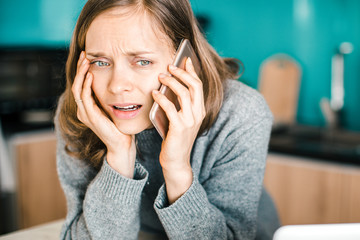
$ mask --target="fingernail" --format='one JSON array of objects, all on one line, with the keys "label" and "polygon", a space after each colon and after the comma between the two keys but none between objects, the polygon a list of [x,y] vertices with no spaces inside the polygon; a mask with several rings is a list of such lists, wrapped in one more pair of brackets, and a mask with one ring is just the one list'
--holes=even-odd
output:
[{"label": "fingernail", "polygon": [[84,54],[85,56],[84,51],[81,51],[80,57],[81,59],[84,58]]},{"label": "fingernail", "polygon": [[177,68],[173,65],[169,65],[169,69],[171,70],[175,70]]},{"label": "fingernail", "polygon": [[153,90],[153,92],[152,90],[153,94],[157,95],[158,93],[159,95],[159,91],[157,90]]},{"label": "fingernail", "polygon": [[189,56],[187,60],[188,62],[188,63],[192,64],[192,61],[190,57]]}]

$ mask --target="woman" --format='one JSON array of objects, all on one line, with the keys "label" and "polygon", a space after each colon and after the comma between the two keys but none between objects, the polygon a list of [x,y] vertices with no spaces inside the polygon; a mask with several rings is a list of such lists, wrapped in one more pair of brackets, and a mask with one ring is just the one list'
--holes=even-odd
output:
[{"label": "woman", "polygon": [[[227,80],[236,78],[238,68],[236,60],[220,58],[205,40],[198,28],[188,0],[132,0],[89,0],[80,14],[72,40],[67,65],[67,87],[60,100],[55,122],[58,135],[58,145],[57,160],[59,177],[67,199],[68,212],[62,231],[62,239],[137,239],[139,232],[151,232],[173,239],[253,239],[256,233],[257,217],[272,117],[262,97],[255,91],[237,81]],[[183,38],[189,39],[201,63],[201,73],[197,76],[190,58],[186,62],[185,71],[170,65],[177,47]],[[149,120],[149,112],[154,100],[163,108],[169,119],[169,130],[163,142]],[[172,103],[158,91],[160,84],[166,85],[178,95],[181,108],[178,112]],[[182,81],[186,86],[179,83],[175,77]]]}]

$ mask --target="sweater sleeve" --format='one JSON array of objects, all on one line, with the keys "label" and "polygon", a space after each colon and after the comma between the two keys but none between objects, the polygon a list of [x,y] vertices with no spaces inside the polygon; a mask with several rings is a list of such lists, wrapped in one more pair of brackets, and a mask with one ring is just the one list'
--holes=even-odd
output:
[{"label": "sweater sleeve", "polygon": [[226,137],[218,150],[219,153],[207,179],[201,183],[194,177],[191,187],[176,202],[169,206],[167,204],[166,189],[163,185],[160,190],[154,206],[157,213],[170,239],[254,239],[256,231],[257,210],[261,192],[269,138],[272,121],[271,115],[261,118],[261,119],[246,126],[236,126],[232,132]]},{"label": "sweater sleeve", "polygon": [[137,239],[140,226],[140,221],[139,214],[140,210],[141,194],[148,177],[148,173],[140,164],[136,163],[134,179],[125,178],[110,167],[105,159],[99,172],[83,161],[73,158],[66,153],[64,149],[64,141],[59,133],[57,133],[58,138],[57,155],[57,168],[60,181],[67,200],[67,216],[61,232],[61,239]]}]

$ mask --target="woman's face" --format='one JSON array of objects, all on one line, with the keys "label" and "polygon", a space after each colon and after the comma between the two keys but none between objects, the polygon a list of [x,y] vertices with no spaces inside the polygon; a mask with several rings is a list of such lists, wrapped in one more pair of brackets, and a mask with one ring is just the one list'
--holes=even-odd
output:
[{"label": "woman's face", "polygon": [[141,14],[137,13],[129,14],[133,9],[125,8],[115,8],[100,15],[92,22],[87,32],[85,46],[86,56],[91,63],[89,71],[93,74],[94,78],[92,88],[103,109],[110,117],[119,130],[126,134],[135,134],[153,126],[149,119],[149,113],[153,103],[152,90],[160,88],[160,84],[158,78],[159,73],[163,73],[167,72],[167,67],[172,61],[175,50],[171,46],[169,38],[155,27],[151,25],[156,23],[145,13]]}]

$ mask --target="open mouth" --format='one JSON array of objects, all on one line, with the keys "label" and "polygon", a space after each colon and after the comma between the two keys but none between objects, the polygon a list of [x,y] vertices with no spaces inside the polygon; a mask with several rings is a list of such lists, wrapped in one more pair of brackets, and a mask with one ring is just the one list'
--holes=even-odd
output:
[{"label": "open mouth", "polygon": [[127,112],[130,111],[134,111],[139,109],[143,106],[141,105],[130,105],[128,106],[121,107],[117,106],[113,106],[114,109]]}]

